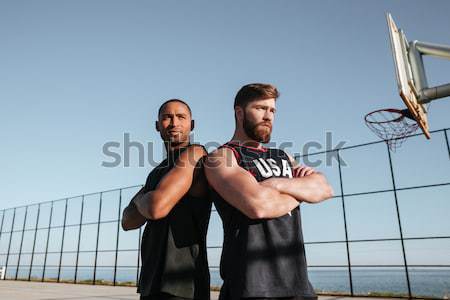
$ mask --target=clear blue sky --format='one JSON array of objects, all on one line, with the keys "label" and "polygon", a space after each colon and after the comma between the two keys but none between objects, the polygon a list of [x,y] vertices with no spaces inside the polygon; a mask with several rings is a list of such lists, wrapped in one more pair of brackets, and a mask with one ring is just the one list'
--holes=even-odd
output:
[{"label": "clear blue sky", "polygon": [[[102,152],[102,145],[110,141],[123,142],[123,133],[129,133],[133,141],[156,143],[154,160],[160,160],[162,156],[159,136],[154,129],[157,108],[166,99],[177,97],[184,99],[191,105],[196,120],[195,141],[202,143],[227,141],[232,135],[234,124],[232,103],[235,93],[242,85],[252,82],[269,82],[277,85],[281,93],[273,136],[275,142],[293,141],[292,153],[300,151],[302,145],[309,141],[324,142],[326,131],[331,131],[335,142],[342,140],[352,145],[377,139],[362,122],[365,113],[380,108],[404,106],[398,96],[384,13],[389,11],[410,40],[419,40],[450,45],[450,3],[445,1],[234,1],[225,3],[217,1],[81,1],[0,1],[0,138],[2,142],[0,150],[0,207],[5,208],[142,183],[152,166],[138,167],[136,154],[132,158],[130,167],[105,168],[100,165],[106,158]],[[449,181],[448,161],[439,137],[431,142],[433,146],[424,146],[422,141],[409,141],[409,150],[394,155],[404,166],[416,161],[418,155],[420,168],[412,172],[399,170],[400,181],[407,185]],[[391,186],[385,175],[385,159],[379,178],[367,173],[366,161],[381,169],[373,155],[384,155],[354,153],[355,164],[349,156],[346,171],[349,192],[371,190]],[[450,82],[450,61],[425,58],[428,80],[431,85]],[[448,98],[432,104],[429,116],[431,130],[449,127],[450,102]],[[329,177],[337,191],[337,174],[330,172]],[[449,204],[442,200],[440,209],[448,211]],[[435,223],[437,229],[449,223]],[[365,209],[363,205],[355,210],[361,213]],[[338,202],[325,207],[332,209]],[[448,190],[437,195],[442,198]],[[353,222],[364,222],[356,217]],[[376,227],[376,217],[371,224]]]}]

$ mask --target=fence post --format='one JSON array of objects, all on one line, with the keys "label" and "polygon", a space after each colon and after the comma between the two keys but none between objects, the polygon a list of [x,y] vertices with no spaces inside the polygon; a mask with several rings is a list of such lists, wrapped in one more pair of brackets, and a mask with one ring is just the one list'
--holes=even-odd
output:
[{"label": "fence post", "polygon": [[119,192],[119,204],[118,209],[117,228],[116,240],[115,259],[114,268],[113,283],[114,287],[116,284],[117,269],[118,253],[119,240],[120,228],[121,208],[122,193],[122,189],[120,189]]},{"label": "fence post", "polygon": [[[6,209],[5,211],[5,209],[1,211],[3,212],[2,216],[2,219],[0,227],[0,241],[1,239],[2,234],[4,219]],[[0,279],[3,280],[5,279],[5,273],[6,269],[4,266],[2,269],[2,276],[0,276]]]},{"label": "fence post", "polygon": [[51,205],[50,214],[48,227],[46,244],[46,248],[44,256],[44,261],[43,268],[42,277],[41,281],[43,282],[45,277],[46,264],[47,260],[48,250],[49,241],[51,224],[53,211],[53,206],[54,202],[52,200]]},{"label": "fence post", "polygon": [[389,161],[390,170],[392,181],[394,195],[396,210],[399,228],[401,243],[402,248],[402,252],[404,263],[406,276],[408,291],[408,295],[410,299],[412,296],[410,282],[409,276],[408,267],[405,250],[404,241],[401,222],[399,207],[398,202],[396,186],[391,155],[388,143],[386,143]]},{"label": "fence post", "polygon": [[25,231],[25,227],[27,218],[28,210],[28,206],[26,206],[25,209],[25,213],[22,230],[21,243],[20,241],[19,255],[17,264],[16,269],[15,280],[17,280],[18,276],[18,274],[20,262],[22,251],[23,246],[23,242]]},{"label": "fence post", "polygon": [[0,227],[0,241],[1,239],[2,234],[4,219],[5,211],[3,208],[2,213],[2,219]]},{"label": "fence post", "polygon": [[35,247],[37,235],[38,225],[40,214],[40,209],[41,205],[39,202],[38,207],[37,215],[35,225],[35,231],[33,243],[31,260],[30,265],[28,279],[28,281],[31,281],[31,275],[34,258]]},{"label": "fence post", "polygon": [[66,199],[65,202],[65,208],[62,233],[62,238],[60,252],[60,257],[59,261],[58,270],[57,282],[60,282],[61,267],[62,261],[62,256],[64,243],[65,233],[66,224],[67,210],[68,199]]},{"label": "fence post", "polygon": [[100,223],[101,217],[102,199],[102,192],[100,192],[99,206],[99,210],[97,226],[97,232],[96,247],[95,251],[94,268],[93,283],[95,286],[96,282],[96,274],[97,266],[98,248],[99,241]]},{"label": "fence post", "polygon": [[4,280],[5,278],[6,270],[6,266],[5,268],[4,266],[0,268],[0,280]]},{"label": "fence post", "polygon": [[345,238],[347,254],[348,269],[349,275],[350,292],[352,297],[354,294],[352,276],[351,264],[350,255],[349,244],[348,233],[346,217],[345,200],[343,186],[343,180],[341,166],[341,161],[339,153],[339,150],[336,150],[337,154],[338,162],[339,177],[340,183],[340,188],[342,207],[344,224],[345,234]]},{"label": "fence post", "polygon": [[81,207],[80,220],[78,236],[77,247],[76,257],[75,268],[74,283],[77,283],[78,268],[79,256],[80,246],[80,242],[82,230],[83,213],[84,207],[84,195],[82,195],[81,203]]},{"label": "fence post", "polygon": [[447,133],[447,129],[444,129],[444,134],[446,142],[448,154],[449,156],[449,160],[450,158],[450,148],[449,141]]},{"label": "fence post", "polygon": [[6,274],[8,266],[10,252],[12,237],[14,229],[15,216],[16,212],[16,208],[14,208],[13,213],[12,225],[11,226],[9,242],[8,247],[6,262],[5,267],[5,276],[6,278]]}]

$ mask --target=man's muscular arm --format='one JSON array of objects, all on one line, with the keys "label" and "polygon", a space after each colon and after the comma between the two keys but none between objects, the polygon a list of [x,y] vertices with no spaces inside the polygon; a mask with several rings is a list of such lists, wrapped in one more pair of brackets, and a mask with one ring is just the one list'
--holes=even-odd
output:
[{"label": "man's muscular arm", "polygon": [[154,220],[163,218],[168,215],[171,210],[185,194],[189,192],[194,180],[194,171],[199,161],[206,153],[203,147],[194,145],[195,146],[188,147],[179,157],[175,163],[175,166],[163,177],[155,189],[146,193],[143,197],[137,197],[133,201],[140,214],[146,218]]},{"label": "man's muscular arm", "polygon": [[232,151],[226,148],[221,148],[211,153],[206,160],[205,165],[205,171],[206,177],[211,186],[215,189],[224,200],[239,210],[249,218],[254,219],[276,218],[286,214],[298,206],[299,202],[293,197],[286,194],[281,193],[273,188],[260,185],[251,174],[239,166]]},{"label": "man's muscular arm", "polygon": [[274,188],[280,192],[285,193],[290,195],[299,201],[311,203],[317,203],[333,197],[333,190],[322,173],[316,172],[308,176],[291,178],[270,178],[262,182],[262,185]]},{"label": "man's muscular arm", "polygon": [[135,204],[134,203],[134,199],[137,197],[141,197],[146,194],[144,192],[144,187],[139,190],[139,191],[131,200],[127,207],[124,210],[122,215],[122,219],[121,223],[123,230],[128,231],[126,230],[136,229],[142,226],[148,220],[143,216],[141,215],[137,209]]},{"label": "man's muscular arm", "polygon": [[270,178],[262,182],[262,185],[274,188],[279,191],[290,195],[299,201],[311,203],[317,203],[333,197],[333,191],[326,178],[322,173],[315,171],[311,168],[298,165],[292,157],[288,154],[294,169],[293,171],[295,178]]}]

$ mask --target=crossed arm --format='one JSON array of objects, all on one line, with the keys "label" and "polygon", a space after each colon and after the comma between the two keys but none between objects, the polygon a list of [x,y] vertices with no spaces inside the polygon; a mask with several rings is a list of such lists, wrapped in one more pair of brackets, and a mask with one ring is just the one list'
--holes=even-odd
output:
[{"label": "crossed arm", "polygon": [[286,214],[298,206],[300,201],[315,203],[331,197],[332,192],[324,176],[318,173],[296,178],[272,178],[258,183],[255,178],[248,172],[239,166],[231,150],[226,148],[222,148],[215,151],[208,156],[205,165],[205,173],[209,183],[224,200],[239,210],[249,218],[254,219],[276,218]]},{"label": "crossed arm", "polygon": [[261,182],[262,185],[271,187],[283,193],[289,194],[299,201],[310,203],[318,203],[330,198],[333,196],[333,191],[326,178],[322,173],[316,171],[311,168],[298,165],[296,161],[289,155],[288,155],[292,165],[293,165],[293,170],[294,178],[271,178]]},{"label": "crossed arm", "polygon": [[155,220],[163,218],[168,215],[171,210],[186,193],[196,196],[201,196],[205,194],[205,186],[201,183],[202,175],[199,168],[195,168],[206,153],[202,147],[198,146],[191,146],[183,152],[177,160],[174,167],[162,178],[155,189],[144,193],[144,187],[133,197],[128,206],[124,209],[122,221],[122,228],[125,230],[136,229],[143,225],[148,219]]},{"label": "crossed arm", "polygon": [[260,185],[250,173],[240,167],[232,151],[227,148],[220,148],[210,154],[205,162],[205,174],[209,183],[221,197],[248,217],[252,219],[274,218],[282,216],[286,214],[298,206],[299,202],[293,197],[287,194],[281,193],[273,188]]}]

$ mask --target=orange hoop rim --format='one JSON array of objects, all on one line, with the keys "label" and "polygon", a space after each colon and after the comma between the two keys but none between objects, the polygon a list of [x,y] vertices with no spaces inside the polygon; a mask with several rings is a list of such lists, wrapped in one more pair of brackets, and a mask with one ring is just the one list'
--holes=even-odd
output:
[{"label": "orange hoop rim", "polygon": [[[397,109],[393,108],[389,108],[385,109],[380,109],[367,113],[364,118],[366,122],[366,123],[375,124],[381,124],[393,122],[399,122],[406,117],[404,110]],[[374,121],[368,120],[368,116],[369,117],[373,114],[377,113],[378,112],[386,112],[397,113],[401,115],[397,118],[391,120],[381,121]]]}]

